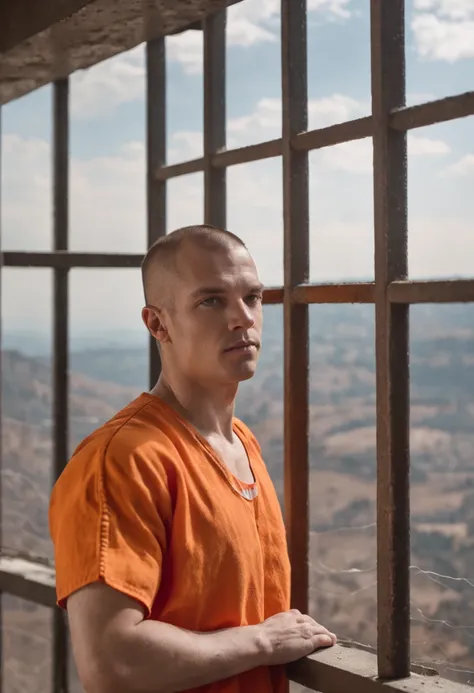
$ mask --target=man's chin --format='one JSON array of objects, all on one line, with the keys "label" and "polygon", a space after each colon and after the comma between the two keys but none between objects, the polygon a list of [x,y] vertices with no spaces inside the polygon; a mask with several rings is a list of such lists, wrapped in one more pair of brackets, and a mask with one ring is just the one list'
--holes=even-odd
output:
[{"label": "man's chin", "polygon": [[242,382],[246,381],[250,379],[255,375],[257,368],[257,362],[251,362],[241,366],[238,370],[237,378],[238,382]]}]

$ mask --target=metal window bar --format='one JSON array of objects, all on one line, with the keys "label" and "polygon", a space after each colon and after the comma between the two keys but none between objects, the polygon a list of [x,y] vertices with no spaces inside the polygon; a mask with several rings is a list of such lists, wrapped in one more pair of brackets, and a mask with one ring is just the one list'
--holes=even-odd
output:
[{"label": "metal window bar", "polygon": [[[3,408],[3,401],[1,384],[2,382],[2,367],[3,363],[2,354],[2,342],[3,338],[2,329],[2,320],[0,319],[0,552],[3,545],[3,501],[2,450]],[[1,319],[2,285],[2,272],[3,256],[1,252],[2,226],[2,187],[1,183],[2,179],[2,109],[0,105],[0,317]],[[3,593],[0,587],[0,693],[3,693],[4,688],[3,684],[4,678],[4,655],[3,632]]]},{"label": "metal window bar", "polygon": [[[54,481],[58,478],[67,463],[69,452],[69,393],[68,294],[68,268],[54,268],[53,313],[53,427],[54,432],[53,447],[53,467]],[[69,163],[69,83],[67,78],[54,83],[52,92],[53,104],[53,236],[54,250],[64,252],[68,249]],[[53,611],[53,693],[68,693],[68,640],[67,622],[63,611],[56,606]]]},{"label": "metal window bar", "polygon": [[[266,289],[265,304],[283,303],[285,320],[285,494],[290,552],[293,564],[293,605],[307,609],[308,520],[307,379],[308,372],[307,311],[311,303],[375,303],[376,314],[378,469],[378,530],[379,634],[378,675],[383,678],[403,678],[409,671],[409,630],[407,626],[409,533],[408,479],[408,305],[413,303],[474,301],[474,279],[435,281],[410,281],[406,279],[406,132],[411,129],[474,115],[474,91],[406,108],[405,104],[403,0],[371,0],[372,116],[306,132],[306,3],[302,0],[282,0],[282,87],[283,124],[282,138],[232,150],[225,150],[225,11],[204,20],[204,157],[166,166],[165,38],[159,38],[147,43],[147,245],[166,233],[166,180],[202,170],[205,177],[205,222],[225,226],[226,167],[281,156],[283,160],[285,270],[284,286]],[[308,187],[307,152],[372,135],[374,147],[374,172],[375,282],[316,285],[308,283]],[[54,85],[54,250],[50,253],[8,251],[2,255],[4,267],[51,267],[54,271],[54,474],[59,474],[67,458],[68,432],[68,329],[67,324],[68,270],[73,267],[140,267],[141,254],[71,253],[67,250],[68,200],[68,81],[62,80]],[[67,691],[67,656],[64,620],[54,615],[54,693]],[[318,673],[318,680],[325,691],[346,688],[359,674],[321,668],[317,661],[304,666]],[[154,346],[150,351],[150,383],[154,382],[159,372],[159,359]],[[52,605],[47,586],[39,585],[40,590],[21,589],[35,601],[34,593],[41,593],[43,602]],[[395,536],[394,527],[401,532],[401,540]],[[15,575],[8,584],[15,585]]]},{"label": "metal window bar", "polygon": [[371,0],[371,62],[372,85],[374,223],[375,257],[375,325],[376,381],[377,511],[377,587],[378,673],[382,679],[404,678],[410,673],[410,590],[409,431],[408,304],[390,304],[387,287],[391,281],[407,279],[407,133],[393,130],[389,122],[390,111],[405,106],[405,37],[404,0]]},{"label": "metal window bar", "polygon": [[[154,175],[155,171],[166,164],[166,58],[165,37],[160,37],[146,44],[146,130],[147,152],[147,248],[151,247],[156,240],[166,234],[166,204],[167,184],[166,180],[160,180]],[[149,383],[152,388],[159,375],[161,366],[160,357],[155,340],[149,336]],[[128,266],[139,266],[143,257],[139,255],[123,256]]]},{"label": "metal window bar", "polygon": [[226,169],[214,166],[213,157],[225,148],[226,140],[226,22],[227,12],[223,10],[203,20],[203,61],[204,95],[204,156],[203,160],[204,172],[204,222],[222,228],[226,228]]},{"label": "metal window bar", "polygon": [[284,276],[283,299],[284,327],[284,501],[289,553],[292,567],[291,576],[291,593],[292,607],[297,608],[304,613],[308,612],[309,550],[308,431],[308,381],[309,359],[308,329],[309,325],[308,304],[293,302],[292,288],[309,280],[309,229],[308,152],[294,150],[290,142],[293,136],[307,129],[307,101],[306,0],[282,0],[281,13],[283,199],[284,239]]}]

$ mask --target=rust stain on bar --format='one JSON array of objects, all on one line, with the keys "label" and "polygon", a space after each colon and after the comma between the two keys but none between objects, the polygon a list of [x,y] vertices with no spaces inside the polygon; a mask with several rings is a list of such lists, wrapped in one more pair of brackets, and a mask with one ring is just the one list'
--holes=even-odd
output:
[{"label": "rust stain on bar", "polygon": [[226,136],[226,9],[206,18],[203,22],[204,96],[204,222],[222,228],[226,228],[226,168],[215,168],[213,157],[216,153],[225,148]]},{"label": "rust stain on bar", "polygon": [[293,148],[299,151],[308,151],[318,149],[372,136],[372,120],[371,116],[358,119],[337,124],[323,128],[297,134],[292,140],[292,144]]},{"label": "rust stain on bar", "polygon": [[[167,213],[166,204],[166,180],[159,179],[153,174],[166,164],[166,85],[165,40],[162,36],[147,43],[146,48],[146,139],[147,155],[147,245],[148,249],[157,240],[166,234]],[[154,386],[160,374],[161,364],[159,353],[154,339],[150,335],[149,342],[149,373],[148,377],[150,388]]]},{"label": "rust stain on bar", "polygon": [[[55,480],[61,474],[67,462],[69,454],[69,409],[68,298],[68,268],[56,268],[54,272],[53,311],[53,446],[53,472]],[[53,104],[53,230],[54,250],[64,252],[68,249],[69,163],[69,83],[67,78],[54,83],[52,92]],[[53,615],[54,646],[53,657],[53,693],[67,693],[69,689],[67,625],[64,614],[59,608],[55,608]]]},{"label": "rust stain on bar", "polygon": [[391,283],[388,288],[388,298],[393,303],[401,304],[474,302],[474,279],[468,279],[464,280],[424,281],[396,281]]},{"label": "rust stain on bar", "polygon": [[378,637],[378,674],[383,679],[404,678],[410,673],[410,591],[409,574],[410,540],[409,485],[409,379],[408,356],[408,306],[390,304],[388,297],[389,282],[407,278],[407,177],[406,134],[394,131],[389,124],[390,111],[405,106],[404,0],[371,0],[371,52],[374,173],[375,280],[376,355],[377,431],[377,603]]},{"label": "rust stain on bar", "polygon": [[474,91],[473,91],[409,107],[399,109],[392,111],[390,118],[390,126],[394,129],[401,131],[405,131],[416,128],[423,127],[439,123],[474,115]]},{"label": "rust stain on bar", "polygon": [[283,303],[283,297],[284,291],[282,287],[270,287],[264,290],[263,301],[265,305],[275,304],[279,304]]},{"label": "rust stain on bar", "polygon": [[348,283],[346,284],[303,284],[296,286],[292,289],[292,301],[296,304],[348,303],[374,303],[374,283]]},{"label": "rust stain on bar", "polygon": [[308,378],[309,364],[308,325],[308,305],[295,305],[292,301],[293,286],[307,282],[309,273],[309,211],[308,188],[308,152],[296,152],[290,144],[295,135],[307,130],[307,66],[306,37],[306,0],[282,0],[281,10],[282,52],[283,199],[284,233],[284,492],[285,514],[290,557],[292,566],[292,607],[308,612],[309,556],[308,427]]}]

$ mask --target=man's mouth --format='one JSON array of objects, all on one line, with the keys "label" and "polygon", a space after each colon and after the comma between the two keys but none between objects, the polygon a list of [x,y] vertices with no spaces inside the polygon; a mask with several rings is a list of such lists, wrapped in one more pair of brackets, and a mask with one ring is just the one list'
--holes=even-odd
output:
[{"label": "man's mouth", "polygon": [[238,351],[249,351],[253,349],[253,348],[257,348],[257,343],[251,340],[240,340],[240,341],[225,349],[225,352]]}]

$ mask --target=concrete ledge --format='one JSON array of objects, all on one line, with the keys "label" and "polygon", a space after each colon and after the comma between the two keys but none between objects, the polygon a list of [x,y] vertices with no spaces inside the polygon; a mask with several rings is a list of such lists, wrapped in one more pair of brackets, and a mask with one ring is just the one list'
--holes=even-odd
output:
[{"label": "concrete ledge", "polygon": [[88,0],[5,0],[0,11],[0,104],[4,104],[54,80],[67,76],[77,70],[86,68],[151,39],[180,32],[188,28],[196,28],[196,22],[240,0]]},{"label": "concrete ledge", "polygon": [[467,693],[472,690],[470,686],[452,682],[439,676],[435,670],[421,667],[413,667],[417,671],[423,671],[424,675],[414,672],[409,678],[389,681],[377,679],[377,658],[375,654],[352,647],[343,647],[338,645],[332,648],[322,650],[289,666],[288,673],[291,680],[320,693],[400,693]]},{"label": "concrete ledge", "polygon": [[54,607],[56,603],[55,582],[55,573],[54,568],[46,564],[37,563],[23,558],[0,555],[0,591],[32,602],[43,606]]}]

